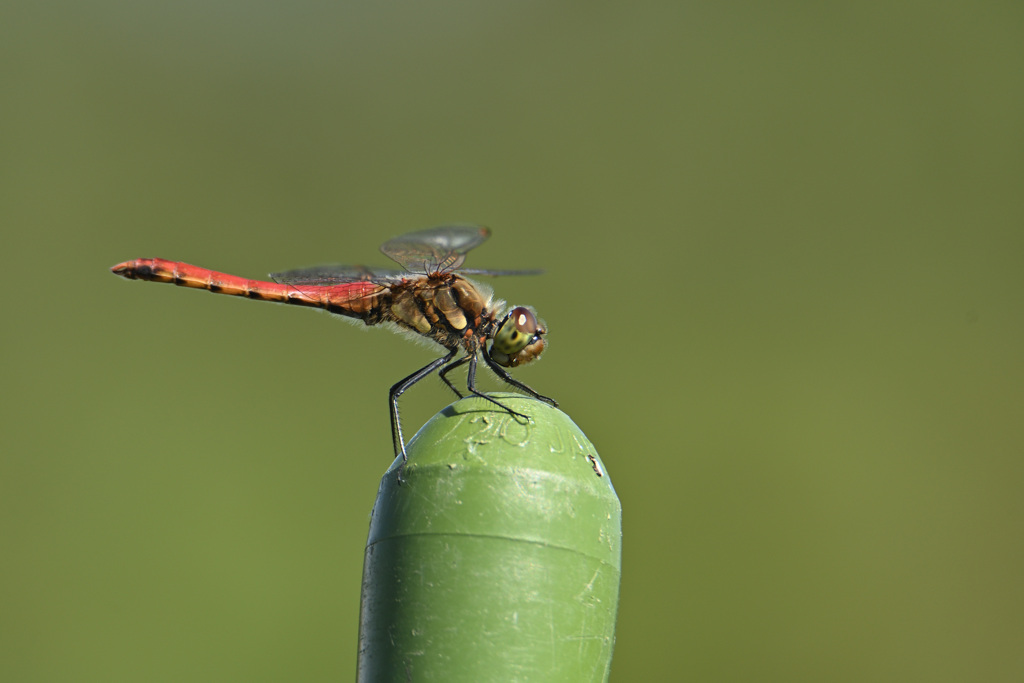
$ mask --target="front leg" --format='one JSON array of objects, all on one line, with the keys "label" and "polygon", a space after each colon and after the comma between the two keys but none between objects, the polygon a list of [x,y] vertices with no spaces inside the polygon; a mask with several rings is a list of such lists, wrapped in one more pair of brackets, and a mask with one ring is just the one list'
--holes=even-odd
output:
[{"label": "front leg", "polygon": [[486,394],[477,390],[475,386],[475,377],[477,365],[476,353],[470,356],[468,373],[467,374],[467,388],[471,393],[492,403],[498,406],[513,416],[529,420],[528,416],[514,411],[497,400]]},{"label": "front leg", "polygon": [[552,406],[557,408],[558,404],[554,399],[541,395],[531,388],[515,379],[501,366],[488,355],[486,348],[481,347],[481,351],[484,359],[487,364],[503,381],[527,394]]}]

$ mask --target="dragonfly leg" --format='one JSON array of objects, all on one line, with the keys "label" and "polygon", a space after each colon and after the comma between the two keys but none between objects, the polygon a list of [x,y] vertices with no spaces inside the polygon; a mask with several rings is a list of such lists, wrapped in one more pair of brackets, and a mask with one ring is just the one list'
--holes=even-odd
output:
[{"label": "dragonfly leg", "polygon": [[389,400],[392,434],[396,457],[401,454],[404,463],[408,460],[402,433],[398,405],[398,398],[411,386],[444,365],[450,362],[459,350],[457,346],[443,357],[439,358],[401,380],[391,387],[389,394]]},{"label": "dragonfly leg", "polygon": [[549,397],[544,396],[538,393],[533,389],[512,377],[506,370],[492,359],[490,357],[485,349],[481,349],[485,361],[490,368],[498,377],[511,386],[524,392],[525,393],[554,407],[558,406],[558,402]]},{"label": "dragonfly leg", "polygon": [[439,375],[440,379],[460,398],[464,398],[463,394],[448,380],[446,376],[448,372],[459,367],[469,361],[470,356],[468,355],[446,366],[440,370]]},{"label": "dragonfly leg", "polygon": [[475,386],[475,377],[477,365],[476,353],[469,355],[469,367],[467,375],[467,388],[473,394],[489,401],[514,416],[529,420],[528,416],[514,411],[497,400],[477,390]]}]

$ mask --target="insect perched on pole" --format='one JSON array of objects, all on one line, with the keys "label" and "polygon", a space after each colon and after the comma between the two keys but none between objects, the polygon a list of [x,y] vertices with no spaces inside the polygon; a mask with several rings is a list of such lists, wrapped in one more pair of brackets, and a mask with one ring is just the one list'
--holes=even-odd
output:
[{"label": "insect perched on pole", "polygon": [[557,407],[557,402],[513,378],[506,369],[537,360],[546,346],[545,327],[530,307],[516,306],[505,312],[505,302],[493,298],[489,289],[463,276],[467,274],[496,276],[538,274],[536,270],[501,271],[460,269],[467,253],[490,237],[489,229],[477,226],[443,226],[399,236],[384,243],[380,250],[405,270],[370,269],[362,266],[329,265],[271,274],[273,282],[246,279],[179,262],[157,259],[137,259],[118,264],[110,270],[121,277],[167,283],[253,299],[321,308],[338,315],[363,321],[367,325],[383,325],[417,336],[426,337],[447,350],[445,354],[394,384],[388,393],[394,455],[407,459],[397,400],[409,387],[435,372],[458,397],[464,396],[446,376],[451,370],[468,364],[466,387],[469,393],[488,400],[517,418],[528,418],[475,388],[479,358],[504,382],[536,399]]}]

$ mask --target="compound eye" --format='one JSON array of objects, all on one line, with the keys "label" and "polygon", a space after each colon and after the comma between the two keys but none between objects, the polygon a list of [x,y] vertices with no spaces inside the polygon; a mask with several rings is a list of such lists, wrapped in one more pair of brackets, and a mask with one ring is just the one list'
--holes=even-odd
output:
[{"label": "compound eye", "polygon": [[502,355],[513,356],[532,342],[538,330],[538,326],[536,318],[530,310],[524,307],[518,307],[513,309],[502,323],[493,340],[492,351]]}]

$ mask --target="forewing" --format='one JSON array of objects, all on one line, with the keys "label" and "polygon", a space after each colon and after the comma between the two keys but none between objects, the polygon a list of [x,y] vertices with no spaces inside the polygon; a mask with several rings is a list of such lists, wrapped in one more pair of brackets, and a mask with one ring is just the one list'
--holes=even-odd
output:
[{"label": "forewing", "polygon": [[453,225],[434,228],[410,233],[390,240],[381,246],[381,251],[390,258],[400,264],[410,272],[424,274],[436,272],[447,272],[459,267],[464,262],[466,253],[480,244],[490,236],[490,231],[486,227]]},{"label": "forewing", "polygon": [[527,269],[505,270],[483,269],[460,269],[460,273],[473,275],[496,276],[516,276],[539,275],[545,272],[543,269]]},{"label": "forewing", "polygon": [[273,273],[269,276],[277,283],[299,286],[330,286],[354,282],[367,281],[389,281],[399,279],[405,274],[401,271],[386,269],[372,269],[359,265],[333,265],[333,264]]}]

